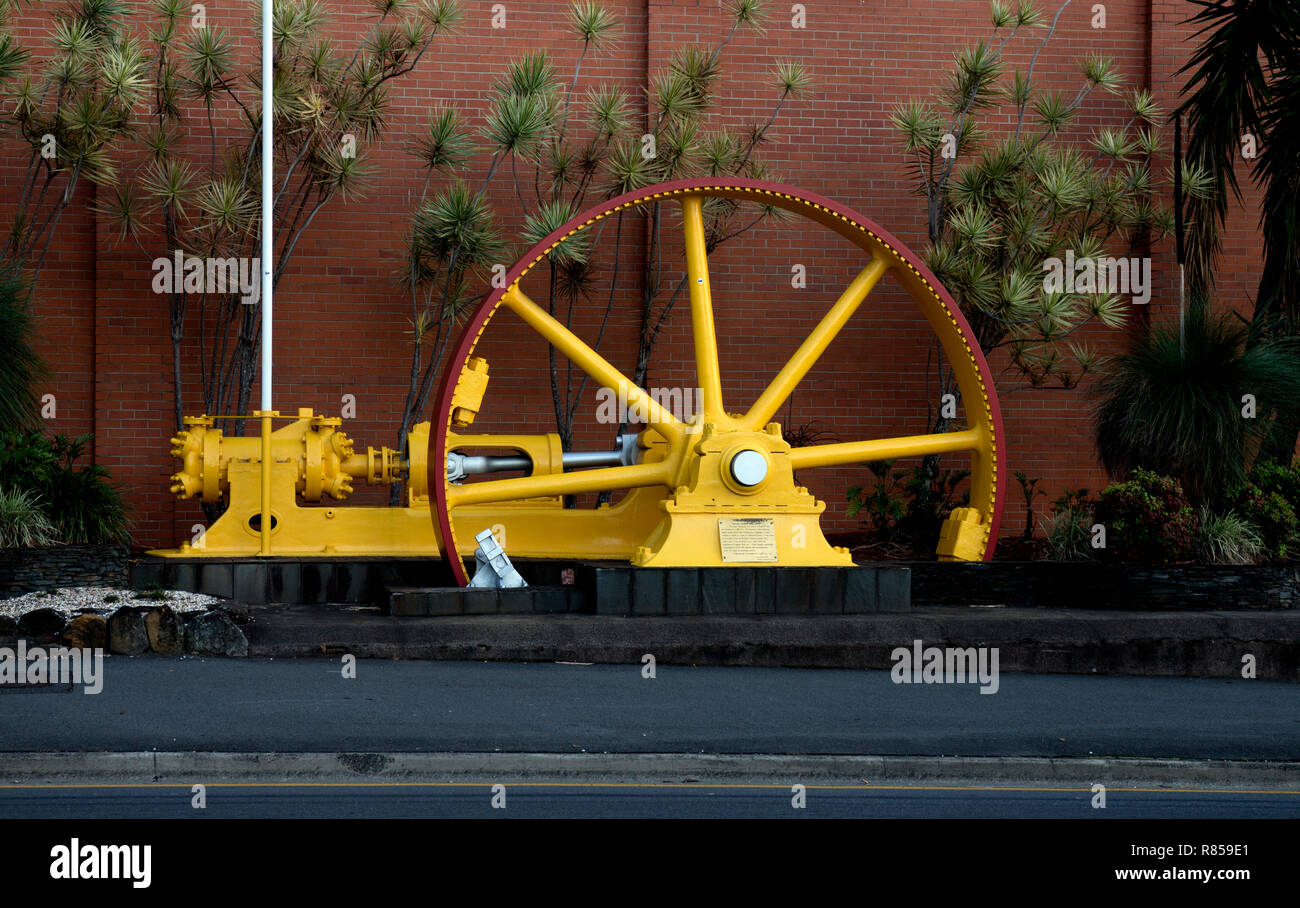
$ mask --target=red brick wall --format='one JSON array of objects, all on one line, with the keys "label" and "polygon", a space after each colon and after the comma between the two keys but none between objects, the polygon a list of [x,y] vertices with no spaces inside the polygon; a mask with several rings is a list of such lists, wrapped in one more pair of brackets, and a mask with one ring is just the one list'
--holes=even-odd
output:
[{"label": "red brick wall", "polygon": [[[455,102],[476,125],[492,81],[522,50],[549,48],[562,75],[571,72],[579,45],[564,32],[561,4],[507,0],[508,28],[492,30],[488,3],[466,3],[467,18],[455,39],[437,41],[419,71],[396,82],[387,138],[371,151],[377,170],[363,201],[330,203],[303,239],[276,294],[276,407],[286,413],[304,405],[335,414],[344,393],[357,395],[357,416],[345,428],[362,444],[393,444],[406,384],[408,302],[392,275],[400,263],[402,230],[417,200],[424,175],[405,149],[433,105]],[[836,199],[869,216],[918,251],[925,245],[924,204],[910,192],[899,139],[888,118],[896,102],[937,89],[957,48],[990,32],[986,3],[971,0],[883,3],[860,0],[806,2],[807,28],[791,28],[789,4],[773,3],[765,34],[740,31],[727,47],[714,127],[737,127],[766,120],[776,95],[769,76],[774,59],[801,59],[809,65],[816,88],[809,97],[786,102],[761,153],[777,179]],[[150,292],[151,258],[168,253],[156,240],[143,251],[88,214],[95,194],[89,188],[63,221],[38,291],[43,350],[56,369],[48,385],[60,405],[51,431],[96,431],[95,459],[111,469],[136,507],[136,540],[150,546],[173,545],[203,518],[198,506],[167,495],[172,385],[166,299]],[[734,410],[748,403],[861,265],[846,243],[788,225],[764,226],[718,251],[711,262],[726,396]],[[808,421],[844,440],[924,432],[932,388],[923,374],[934,343],[915,308],[897,292],[882,287],[799,390],[788,422]],[[1090,28],[1091,5],[1073,0],[1038,63],[1038,73],[1063,90],[1079,85],[1075,59],[1093,51],[1113,56],[1127,78],[1150,85],[1168,110],[1182,81],[1173,74],[1192,51],[1184,18],[1195,8],[1185,0],[1123,0],[1107,3],[1107,29]],[[1008,468],[1041,477],[1050,497],[1067,487],[1103,485],[1092,445],[1087,390],[1028,390],[1003,382]],[[726,33],[725,4],[712,0],[622,0],[609,4],[623,23],[616,47],[584,63],[583,86],[615,80],[633,92],[684,42],[717,43]],[[503,315],[483,343],[495,375],[480,428],[540,432],[554,428],[543,346]],[[1222,301],[1249,307],[1258,266],[1255,197],[1235,210],[1225,245]],[[693,386],[688,311],[683,306],[665,331],[648,384]],[[611,320],[602,353],[631,373],[636,331],[633,282]],[[1150,309],[1157,320],[1177,310],[1172,241],[1153,248],[1156,289]],[[843,514],[844,486],[863,479],[865,469],[806,479],[827,500],[830,525],[852,527]],[[243,65],[253,65],[257,44],[243,8],[208,5],[209,24],[231,27],[241,40]],[[366,3],[333,2],[333,26],[343,47],[353,47],[366,22]],[[578,447],[607,444],[609,429],[591,425],[596,390],[589,385]],[[518,224],[508,170],[491,190],[511,236]],[[1122,104],[1102,97],[1073,132],[1122,119]],[[44,12],[34,7],[20,13],[18,35],[29,46],[48,32]],[[0,187],[17,186],[23,164],[11,152],[0,161]],[[1024,516],[1014,484],[1009,490],[1004,531],[1018,532]],[[1084,336],[1103,349],[1117,349],[1121,333],[1089,329]],[[1013,44],[1012,60],[1027,63],[1041,32]],[[808,266],[807,289],[790,288],[790,268],[795,262]],[[235,135],[232,110],[218,110],[219,138]],[[189,382],[188,412],[200,409],[197,382]],[[575,322],[590,331],[600,314],[592,309]],[[197,331],[187,336],[187,360],[196,361]],[[385,496],[369,489],[355,500],[376,503]],[[482,155],[470,173],[477,182],[487,160]],[[10,211],[12,193],[6,188],[0,210]]]}]

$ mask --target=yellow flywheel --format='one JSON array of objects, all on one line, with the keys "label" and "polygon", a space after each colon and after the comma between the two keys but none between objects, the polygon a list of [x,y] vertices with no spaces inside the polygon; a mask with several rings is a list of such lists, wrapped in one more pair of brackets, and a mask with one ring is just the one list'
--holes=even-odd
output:
[{"label": "yellow flywheel", "polygon": [[[948,293],[913,253],[865,217],[813,193],[757,180],[717,177],[660,184],[611,199],[582,213],[541,241],[507,273],[504,283],[476,309],[448,362],[433,417],[428,461],[431,510],[443,551],[461,584],[468,582],[460,554],[474,550],[472,540],[456,539],[456,524],[493,529],[511,556],[625,560],[646,567],[736,565],[831,565],[852,563],[848,551],[828,545],[818,523],[824,504],[795,482],[796,471],[934,454],[970,452],[970,506],[955,509],[942,529],[938,555],[949,560],[991,559],[1003,507],[998,458],[1003,452],[1001,419],[990,370],[970,328]],[[523,289],[530,271],[562,242],[621,212],[658,203],[680,205],[699,405],[690,419],[674,415],[535,301]],[[834,231],[862,250],[862,268],[816,326],[743,413],[724,405],[707,256],[703,207],[708,198],[747,201],[784,209]],[[967,428],[952,432],[790,447],[773,418],[871,292],[887,276],[901,286],[919,308],[943,348],[961,392]],[[490,365],[474,351],[499,308],[509,309],[552,347],[604,388],[618,389],[619,403],[644,416],[644,429],[621,438],[617,451],[584,454],[559,451],[557,436],[467,435],[487,391]],[[560,507],[561,496],[626,490],[617,504],[579,509]],[[504,456],[466,454],[474,449],[503,449]],[[527,475],[493,479],[491,472],[509,470]]]}]

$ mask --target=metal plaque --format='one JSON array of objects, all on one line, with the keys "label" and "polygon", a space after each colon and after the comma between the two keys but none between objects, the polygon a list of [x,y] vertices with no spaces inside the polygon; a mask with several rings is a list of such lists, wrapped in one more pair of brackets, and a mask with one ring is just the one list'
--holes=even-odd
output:
[{"label": "metal plaque", "polygon": [[718,524],[722,558],[723,563],[777,563],[778,557],[775,535],[774,518],[718,518]]}]

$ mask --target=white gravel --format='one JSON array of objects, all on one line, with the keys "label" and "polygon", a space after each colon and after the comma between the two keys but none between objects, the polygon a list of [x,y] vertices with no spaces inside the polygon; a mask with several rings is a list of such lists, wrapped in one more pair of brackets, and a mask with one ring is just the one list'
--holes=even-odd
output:
[{"label": "white gravel", "polygon": [[167,605],[179,613],[206,611],[223,600],[216,597],[184,591],[163,591],[165,600],[148,597],[136,598],[140,591],[107,587],[79,587],[35,592],[0,601],[0,616],[17,618],[28,612],[42,608],[53,608],[67,618],[83,613],[110,613],[125,605],[142,606]]}]

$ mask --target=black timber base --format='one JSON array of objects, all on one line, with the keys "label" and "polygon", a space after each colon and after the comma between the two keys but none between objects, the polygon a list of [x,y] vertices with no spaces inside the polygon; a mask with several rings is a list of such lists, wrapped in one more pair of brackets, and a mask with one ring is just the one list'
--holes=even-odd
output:
[{"label": "black timber base", "polygon": [[[572,585],[530,587],[525,589],[390,588],[387,612],[401,616],[572,613],[624,616],[859,614],[908,612],[910,608],[910,569],[884,565],[803,568],[799,567],[637,568],[618,563],[573,563]],[[527,579],[534,564],[520,563],[519,569]]]},{"label": "black timber base", "polygon": [[342,557],[277,558],[165,557],[144,555],[129,564],[129,583],[135,589],[155,588],[190,591],[229,599],[252,605],[282,604],[386,604],[390,587],[402,586],[439,587],[455,583],[449,568],[439,560],[426,558]]},{"label": "black timber base", "polygon": [[583,565],[577,572],[577,583],[593,602],[596,614],[630,616],[670,616],[700,614],[782,615],[809,614],[850,615],[910,611],[910,569],[888,565],[858,565],[850,567],[775,567],[633,568],[626,565]]},{"label": "black timber base", "polygon": [[634,616],[710,614],[763,615],[896,613],[910,611],[911,573],[909,567],[886,564],[828,567],[635,568],[625,563],[516,560],[516,566],[531,586],[518,590],[484,590],[455,588],[449,569],[440,560],[409,558],[169,558],[142,556],[130,564],[130,583],[136,589],[155,587],[203,593],[250,604],[377,604],[382,612],[398,616],[575,613]]},{"label": "black timber base", "polygon": [[390,589],[387,602],[379,606],[384,613],[399,617],[509,614],[520,615],[528,614],[591,613],[595,611],[577,586],[542,586],[512,589],[482,589],[451,587],[429,588],[411,588],[395,587]]}]

